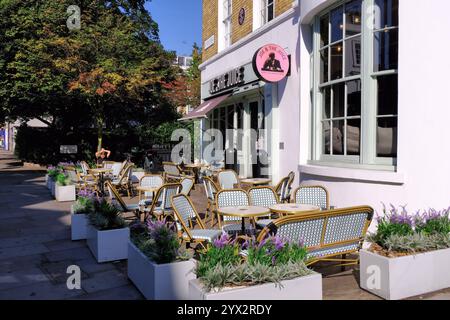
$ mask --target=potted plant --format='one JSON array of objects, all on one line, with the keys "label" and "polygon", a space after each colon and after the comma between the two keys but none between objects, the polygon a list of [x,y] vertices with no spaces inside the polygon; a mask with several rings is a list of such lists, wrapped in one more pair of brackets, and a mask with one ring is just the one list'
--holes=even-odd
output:
[{"label": "potted plant", "polygon": [[87,190],[81,190],[78,195],[76,202],[71,206],[71,240],[82,240],[87,239],[87,235],[88,215],[94,211],[94,194]]},{"label": "potted plant", "polygon": [[87,227],[87,244],[97,261],[98,262],[104,262],[120,260],[128,258],[128,252],[129,229],[117,208],[110,204],[103,198],[94,201],[94,211],[88,215],[89,223]]},{"label": "potted plant", "polygon": [[55,192],[55,196],[56,200],[60,202],[75,201],[76,199],[76,192],[75,185],[71,183],[70,179],[64,174],[63,173],[59,173],[56,177]]},{"label": "potted plant", "polygon": [[57,167],[50,166],[47,171],[46,181],[47,185],[47,188],[51,191],[52,195],[53,196],[54,196],[55,190],[55,186],[56,178],[59,173],[59,171]]},{"label": "potted plant", "polygon": [[201,254],[197,264],[196,273],[197,279],[190,281],[189,293],[192,300],[268,300],[272,299],[291,300],[322,300],[322,276],[308,269],[304,263],[308,253],[302,244],[289,243],[278,237],[271,237],[259,243],[252,241],[244,243],[243,247],[245,254],[240,253],[240,246],[229,240],[227,234],[218,239]]},{"label": "potted plant", "polygon": [[392,300],[402,299],[444,289],[450,287],[450,227],[449,210],[440,211],[430,210],[422,214],[409,215],[405,208],[398,210],[392,205],[389,214],[384,208],[384,216],[378,218],[378,227],[375,233],[369,235],[368,240],[371,244],[369,249],[360,251],[361,264],[360,269],[360,284],[362,288],[385,299]]},{"label": "potted plant", "polygon": [[174,224],[167,223],[164,221],[149,221],[144,225],[139,223],[132,227],[132,235],[128,251],[128,277],[142,293],[146,299],[159,300],[188,300],[189,281],[195,278],[193,271],[195,267],[195,262],[185,250],[181,250],[177,233]]},{"label": "potted plant", "polygon": [[133,168],[131,178],[133,183],[139,183],[142,178],[146,174],[144,169],[142,168]]}]

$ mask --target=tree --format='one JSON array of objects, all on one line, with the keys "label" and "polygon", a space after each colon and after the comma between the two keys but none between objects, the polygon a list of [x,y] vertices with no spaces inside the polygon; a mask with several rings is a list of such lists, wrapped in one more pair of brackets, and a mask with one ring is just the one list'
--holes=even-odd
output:
[{"label": "tree", "polygon": [[66,22],[68,15],[66,11],[68,6],[75,3],[71,0],[49,1],[29,0],[25,6],[21,0],[0,0],[0,40],[3,45],[0,49],[0,115],[9,120],[39,118],[53,128],[60,129],[80,126],[87,127],[96,126],[98,133],[97,149],[102,147],[104,127],[118,130],[147,123],[160,107],[171,108],[166,102],[164,83],[171,83],[175,78],[176,70],[170,65],[174,55],[165,51],[159,42],[158,27],[144,7],[145,0],[126,0],[106,1],[90,0],[76,1],[81,9],[81,29],[76,31],[67,29]]}]

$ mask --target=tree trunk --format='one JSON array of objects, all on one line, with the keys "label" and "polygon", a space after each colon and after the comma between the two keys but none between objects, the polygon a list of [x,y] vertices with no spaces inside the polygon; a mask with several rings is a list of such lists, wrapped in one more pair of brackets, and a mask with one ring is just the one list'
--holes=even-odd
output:
[{"label": "tree trunk", "polygon": [[103,125],[104,123],[102,118],[101,117],[97,119],[97,123],[98,127],[97,136],[98,140],[97,151],[100,151],[102,149],[103,135]]}]

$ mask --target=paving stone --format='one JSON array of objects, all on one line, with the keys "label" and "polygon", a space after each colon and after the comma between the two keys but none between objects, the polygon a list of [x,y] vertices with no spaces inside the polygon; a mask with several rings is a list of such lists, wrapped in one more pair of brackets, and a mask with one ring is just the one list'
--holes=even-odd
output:
[{"label": "paving stone", "polygon": [[112,270],[94,274],[90,278],[83,281],[81,285],[84,290],[88,293],[96,292],[101,290],[114,289],[131,283],[128,280],[126,275],[122,273],[117,270]]},{"label": "paving stone", "polygon": [[[40,270],[47,275],[47,276],[54,284],[61,283],[66,283],[67,278],[71,275],[67,273],[68,266],[78,265],[74,261],[70,260],[63,260],[65,261],[51,262],[44,262],[40,264]],[[81,270],[81,279],[87,279],[88,275]]]},{"label": "paving stone", "polygon": [[45,255],[37,255],[31,255],[19,257],[11,258],[0,260],[0,273],[9,273],[28,268],[33,267],[38,267],[42,262],[46,261]]},{"label": "paving stone", "polygon": [[78,265],[81,269],[84,272],[91,276],[92,274],[111,270],[117,270],[116,266],[112,263],[97,263],[97,262],[94,257],[90,257],[85,259],[75,261],[74,264]]},{"label": "paving stone", "polygon": [[79,260],[88,258],[92,256],[92,255],[88,248],[86,247],[82,247],[80,248],[76,248],[65,250],[56,251],[50,252],[45,254],[46,258],[51,262],[56,262],[66,260]]},{"label": "paving stone", "polygon": [[67,299],[76,297],[85,294],[84,290],[69,290],[65,284],[58,285],[54,285],[49,282],[43,283],[36,283],[32,285],[18,287],[6,290],[0,291],[0,299],[15,300],[52,300]]},{"label": "paving stone", "polygon": [[35,243],[37,244],[31,244],[23,246],[16,247],[4,248],[0,249],[0,259],[4,259],[22,256],[32,255],[37,254],[49,252],[49,250],[43,245],[39,243]]},{"label": "paving stone", "polygon": [[50,235],[46,234],[39,234],[41,235],[29,236],[15,237],[2,239],[0,242],[0,249],[4,248],[15,247],[26,245],[30,243],[42,243],[53,240],[53,239]]},{"label": "paving stone", "polygon": [[77,297],[76,299],[91,300],[143,300],[144,298],[140,292],[132,285],[128,285],[124,286],[118,287],[113,290],[104,290],[92,293],[89,293],[85,295]]},{"label": "paving stone", "polygon": [[49,282],[49,280],[46,276],[40,269],[36,267],[29,268],[20,270],[15,270],[14,272],[4,273],[0,273],[0,291],[12,288],[36,283]]},{"label": "paving stone", "polygon": [[75,248],[86,247],[86,242],[84,241],[74,241],[63,239],[65,240],[54,240],[47,242],[42,243],[51,251],[57,251],[71,249]]}]

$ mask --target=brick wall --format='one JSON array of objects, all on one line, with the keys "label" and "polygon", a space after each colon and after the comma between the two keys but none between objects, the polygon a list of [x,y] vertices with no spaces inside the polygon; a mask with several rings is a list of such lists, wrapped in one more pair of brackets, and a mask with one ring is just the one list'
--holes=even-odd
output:
[{"label": "brick wall", "polygon": [[202,47],[205,45],[205,41],[214,35],[215,39],[214,44],[210,47],[208,49],[202,50],[202,57],[203,61],[206,61],[216,54],[217,54],[218,50],[218,0],[203,0],[203,16],[202,39],[203,40]]},{"label": "brick wall", "polygon": [[[253,24],[253,0],[233,0],[232,5],[232,11],[233,9],[232,16],[232,43],[236,42],[243,38],[252,32]],[[243,24],[239,26],[239,12],[241,11],[241,7],[245,9],[245,19]]]},{"label": "brick wall", "polygon": [[292,6],[293,0],[275,0],[275,15],[276,17],[287,11],[292,8]]}]

